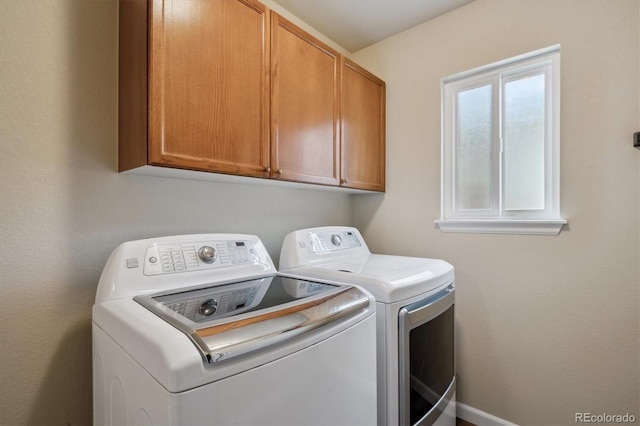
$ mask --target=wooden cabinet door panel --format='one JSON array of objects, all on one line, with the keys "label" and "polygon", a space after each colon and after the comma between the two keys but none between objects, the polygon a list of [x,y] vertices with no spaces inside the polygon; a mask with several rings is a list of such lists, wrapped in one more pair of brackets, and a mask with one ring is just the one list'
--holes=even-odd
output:
[{"label": "wooden cabinet door panel", "polygon": [[385,91],[386,87],[384,82],[349,60],[344,59],[342,69],[341,123],[342,127],[341,137],[342,161],[342,170],[341,174],[342,186],[368,190],[385,191]]},{"label": "wooden cabinet door panel", "polygon": [[272,65],[271,69],[272,85],[272,173],[276,178],[288,180],[333,185],[338,185],[339,162],[338,140],[339,86],[339,54],[272,11]]},{"label": "wooden cabinet door panel", "polygon": [[251,0],[153,0],[152,9],[150,72],[150,139],[149,162],[155,164],[264,177],[264,170],[269,166],[268,129],[269,84],[268,75],[269,45],[268,40],[269,16],[266,9],[261,3]]}]

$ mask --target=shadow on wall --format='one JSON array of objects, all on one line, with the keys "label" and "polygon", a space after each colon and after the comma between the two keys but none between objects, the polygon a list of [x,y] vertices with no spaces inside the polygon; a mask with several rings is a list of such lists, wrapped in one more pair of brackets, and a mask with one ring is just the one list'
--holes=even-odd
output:
[{"label": "shadow on wall", "polygon": [[[351,196],[357,200],[353,205],[352,221],[354,226],[364,235],[371,225],[374,220],[376,214],[387,197],[387,193],[376,194],[357,195]],[[365,239],[368,245],[375,247],[376,243],[373,236],[368,235]],[[387,185],[387,191],[389,191],[388,183]],[[370,237],[372,241],[369,241]]]},{"label": "shadow on wall", "polygon": [[103,248],[105,241],[115,238],[97,224],[100,220],[98,213],[107,217],[110,213],[104,205],[100,176],[105,170],[115,170],[117,153],[117,48],[118,2],[111,0],[65,0],[56,6],[59,12],[53,25],[64,30],[64,38],[57,42],[62,71],[52,84],[60,85],[65,97],[57,101],[65,115],[63,126],[67,134],[57,141],[65,151],[62,164],[54,165],[66,174],[61,190],[68,200],[64,210],[65,227],[56,235],[51,235],[58,247],[62,275],[48,283],[55,288],[56,297],[51,302],[51,319],[40,328],[42,333],[56,334],[50,339],[57,346],[30,348],[45,366],[44,379],[37,386],[37,394],[32,396],[28,424],[57,425],[92,424],[92,364],[91,309],[100,272],[109,254]]},{"label": "shadow on wall", "polygon": [[[67,331],[53,354],[49,353],[47,348],[41,348],[43,357],[51,358],[44,381],[40,385],[38,394],[34,401],[32,410],[29,417],[28,424],[37,425],[60,425],[60,419],[68,419],[64,424],[91,424],[91,417],[86,415],[92,411],[92,391],[91,368],[92,351],[91,346],[91,323],[86,320]],[[82,362],[73,362],[78,359]]]}]

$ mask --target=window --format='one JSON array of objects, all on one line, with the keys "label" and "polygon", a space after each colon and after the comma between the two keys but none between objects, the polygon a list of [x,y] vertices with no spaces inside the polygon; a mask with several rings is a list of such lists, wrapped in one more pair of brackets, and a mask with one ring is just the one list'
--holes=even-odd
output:
[{"label": "window", "polygon": [[436,222],[443,232],[477,232],[557,235],[566,221],[560,218],[559,191],[559,154],[560,46],[547,48],[442,79],[442,194],[441,219]]}]

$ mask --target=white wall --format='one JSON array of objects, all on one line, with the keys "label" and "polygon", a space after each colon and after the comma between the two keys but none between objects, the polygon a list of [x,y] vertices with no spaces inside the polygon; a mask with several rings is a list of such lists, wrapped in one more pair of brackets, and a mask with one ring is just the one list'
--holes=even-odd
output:
[{"label": "white wall", "polygon": [[[639,419],[639,209],[638,150],[632,147],[632,134],[639,129],[639,43],[638,22],[640,2],[633,0],[479,0],[357,53],[354,58],[387,81],[387,194],[354,199],[354,220],[372,248],[380,252],[445,258],[456,266],[457,288],[458,399],[466,404],[517,424],[556,425],[574,424],[575,412],[634,414]],[[433,224],[440,212],[440,79],[451,74],[559,43],[562,47],[561,206],[569,225],[559,236],[443,234]]]},{"label": "white wall", "polygon": [[117,174],[117,2],[113,0],[0,0],[0,250],[0,424],[91,424],[91,309],[99,275],[110,252],[122,241],[161,235],[206,232],[254,233],[262,238],[276,262],[284,234],[297,228],[327,224],[350,224],[351,206],[348,195],[332,193],[256,186],[232,185]]}]

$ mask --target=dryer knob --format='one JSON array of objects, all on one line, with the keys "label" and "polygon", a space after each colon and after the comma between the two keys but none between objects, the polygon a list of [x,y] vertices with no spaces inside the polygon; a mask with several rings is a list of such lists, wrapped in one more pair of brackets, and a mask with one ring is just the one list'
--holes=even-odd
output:
[{"label": "dryer knob", "polygon": [[342,241],[340,236],[336,234],[333,234],[331,237],[331,242],[336,246],[340,246]]},{"label": "dryer knob", "polygon": [[204,262],[208,264],[212,263],[215,261],[216,257],[216,252],[214,248],[210,246],[202,246],[198,251],[198,257]]},{"label": "dryer knob", "polygon": [[215,313],[217,309],[218,304],[216,300],[212,299],[208,299],[201,304],[198,310],[200,314],[205,316],[209,316]]}]

